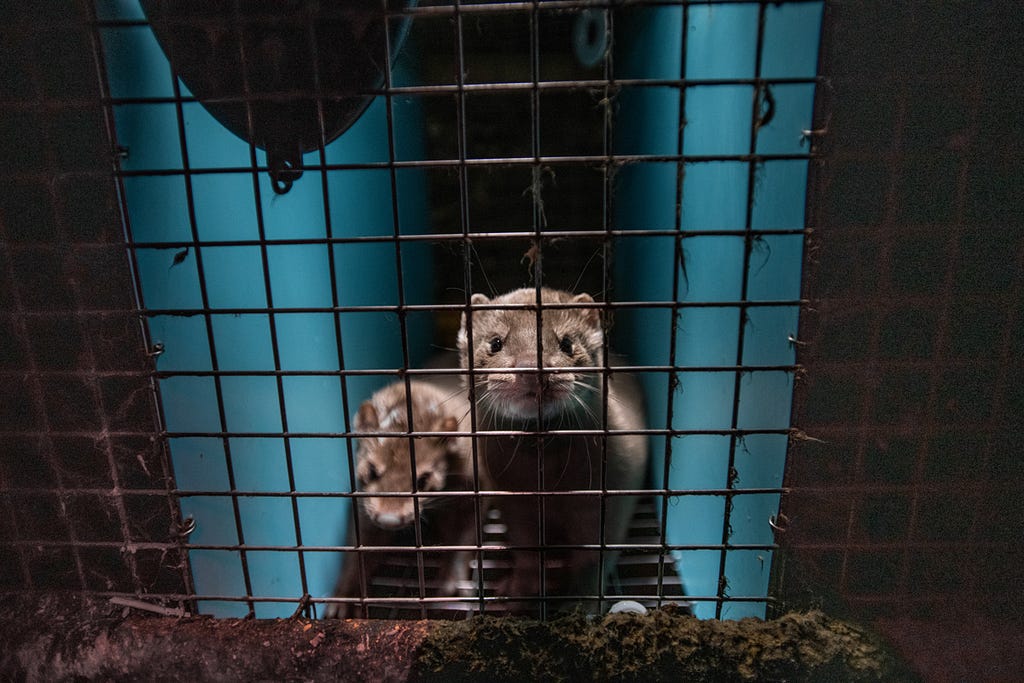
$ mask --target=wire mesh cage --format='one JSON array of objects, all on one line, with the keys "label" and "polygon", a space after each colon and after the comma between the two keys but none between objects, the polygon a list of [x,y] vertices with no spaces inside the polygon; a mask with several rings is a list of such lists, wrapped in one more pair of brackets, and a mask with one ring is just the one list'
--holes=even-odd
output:
[{"label": "wire mesh cage", "polygon": [[[484,5],[343,6],[339,9],[211,6],[204,10],[156,3],[97,5],[94,33],[117,169],[127,242],[151,356],[173,497],[181,504],[180,544],[200,609],[222,614],[282,615],[293,610],[296,597],[323,599],[341,549],[362,547],[358,522],[340,547],[351,508],[361,492],[351,414],[382,383],[415,379],[431,348],[454,349],[454,333],[474,291],[493,296],[518,287],[596,292],[600,333],[587,358],[595,379],[614,395],[574,397],[596,420],[574,425],[595,430],[582,463],[567,454],[562,473],[536,504],[559,510],[556,492],[567,471],[590,471],[577,487],[600,492],[597,538],[597,557],[621,551],[622,504],[642,495],[658,520],[632,542],[654,565],[645,574],[637,555],[625,560],[633,579],[602,575],[587,597],[683,598],[675,561],[692,565],[690,599],[709,615],[763,613],[788,425],[788,409],[764,411],[791,388],[803,221],[801,216],[815,73],[821,4],[630,7]],[[509,598],[485,586],[484,568],[501,569],[487,554],[509,543],[482,544],[488,514],[503,514],[500,493],[481,498],[475,484],[477,596],[467,610]],[[651,420],[612,425],[623,370],[642,375]],[[405,566],[414,567],[411,592],[423,616],[429,601],[419,508],[440,497],[420,492]],[[555,556],[542,529],[562,524],[542,512],[517,539]],[[637,460],[643,477],[629,483],[610,480],[626,456]],[[711,45],[717,37],[738,39],[742,49],[723,60]],[[669,353],[650,353],[638,337],[664,337]],[[746,332],[789,326],[789,335],[753,340]],[[473,399],[465,420],[475,434],[483,404]],[[715,201],[729,201],[740,209],[728,217],[713,217]],[[646,438],[655,444],[655,478],[647,480]],[[620,361],[600,350],[615,341],[634,358]],[[607,436],[624,427],[637,431],[631,453],[617,453],[631,435]],[[730,541],[741,514],[752,531]],[[724,140],[710,133],[729,111]],[[715,405],[699,420],[688,404]],[[484,465],[473,438],[473,474]],[[584,543],[579,532],[561,537],[562,544]],[[714,337],[723,353],[700,351]],[[590,563],[577,552],[560,563]],[[756,181],[772,186],[760,201]],[[539,424],[489,426],[538,430]],[[684,117],[692,136],[676,132]],[[681,520],[700,518],[700,532]],[[524,483],[506,494],[531,493]]]},{"label": "wire mesh cage", "polygon": [[475,613],[551,616],[579,606],[602,612],[618,601],[677,606],[702,618],[768,617],[791,607],[826,606],[880,621],[897,642],[913,642],[899,619],[932,619],[954,608],[979,624],[1020,618],[1017,536],[1020,355],[1021,225],[1010,190],[1018,138],[993,134],[1020,96],[994,87],[1011,24],[1002,8],[964,10],[979,31],[962,36],[955,11],[935,4],[879,10],[837,2],[533,2],[173,3],[100,1],[6,12],[3,143],[11,158],[0,224],[4,462],[0,472],[4,587],[8,594],[62,587],[174,614],[462,618]]}]

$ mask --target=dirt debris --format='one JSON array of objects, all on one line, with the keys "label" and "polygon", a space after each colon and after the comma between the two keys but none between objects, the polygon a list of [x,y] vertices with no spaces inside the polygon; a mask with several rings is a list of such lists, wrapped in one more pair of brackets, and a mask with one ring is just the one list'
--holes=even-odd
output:
[{"label": "dirt debris", "polygon": [[431,632],[421,647],[418,675],[429,681],[456,680],[502,681],[537,679],[555,681],[592,680],[623,681],[879,681],[914,680],[876,636],[850,623],[832,619],[820,612],[792,613],[770,622],[751,618],[738,621],[699,620],[667,608],[644,615],[615,614],[597,620],[580,615],[565,617],[545,624],[526,619],[479,617],[467,622],[457,622]]},{"label": "dirt debris", "polygon": [[894,681],[911,679],[898,661],[874,635],[860,627],[816,612],[792,613],[775,620],[703,621],[667,608],[644,615],[618,614],[597,618],[576,614],[545,622],[522,618],[481,616],[465,621],[310,620],[301,618],[265,620],[163,617],[137,611],[125,617],[121,606],[68,594],[0,598],[0,680],[55,681],[85,679],[159,679],[172,681],[291,680],[459,681],[578,680],[637,681]]}]

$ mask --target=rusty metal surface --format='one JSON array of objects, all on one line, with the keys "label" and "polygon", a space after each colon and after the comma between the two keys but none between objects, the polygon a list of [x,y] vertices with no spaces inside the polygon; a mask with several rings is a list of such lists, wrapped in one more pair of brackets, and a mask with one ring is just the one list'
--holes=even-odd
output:
[{"label": "rusty metal surface", "polygon": [[186,557],[168,541],[179,515],[165,444],[154,438],[157,431],[150,364],[134,297],[106,134],[87,1],[27,2],[3,7],[4,37],[0,42],[0,231],[0,517],[0,591],[63,589],[97,592],[174,593],[190,590]]},{"label": "rusty metal surface", "polygon": [[829,87],[819,89],[819,123],[828,130],[821,138],[822,160],[812,165],[808,212],[810,224],[804,288],[810,307],[801,319],[799,362],[806,369],[797,385],[794,421],[808,438],[794,441],[789,457],[783,508],[792,523],[779,539],[792,563],[784,569],[783,596],[846,604],[863,615],[927,619],[977,609],[995,619],[1021,620],[1024,608],[1019,598],[1024,560],[1018,543],[1024,470],[1020,466],[1024,320],[1024,227],[1018,202],[1022,99],[1019,89],[992,86],[1020,64],[1020,51],[1009,49],[1019,35],[1020,17],[1009,5],[877,4],[829,2],[821,69]]}]

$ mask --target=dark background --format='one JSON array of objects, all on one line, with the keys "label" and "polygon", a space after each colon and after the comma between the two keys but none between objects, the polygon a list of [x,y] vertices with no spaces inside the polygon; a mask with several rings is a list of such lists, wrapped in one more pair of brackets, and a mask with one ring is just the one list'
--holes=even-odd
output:
[{"label": "dark background", "polygon": [[189,576],[170,534],[177,503],[165,493],[173,484],[164,450],[157,438],[157,421],[146,353],[124,243],[110,151],[85,2],[37,2],[0,4],[0,254],[0,516],[0,591],[58,588],[100,592],[181,593]]},{"label": "dark background", "polygon": [[794,422],[820,442],[805,442],[794,449],[787,483],[799,490],[785,501],[794,523],[791,542],[849,602],[882,613],[930,614],[950,609],[950,603],[969,603],[993,616],[1020,615],[1021,550],[1014,541],[1022,532],[1022,410],[1024,406],[1024,324],[1023,315],[1024,217],[1021,213],[1021,120],[1024,98],[1008,77],[1024,66],[1017,42],[1020,20],[994,3],[923,3],[897,8],[887,3],[835,3],[825,46],[829,128],[809,201],[811,229],[805,290],[813,304],[803,317],[801,361],[806,368]]},{"label": "dark background", "polygon": [[827,87],[818,89],[820,118],[828,128],[808,196],[808,225],[815,231],[808,243],[804,288],[811,305],[802,315],[800,360],[807,372],[797,389],[793,423],[816,440],[795,441],[788,461],[784,510],[791,520],[775,572],[784,606],[820,605],[875,619],[932,680],[962,680],[976,674],[1008,680],[1021,675],[1024,567],[1023,447],[1024,443],[1024,215],[1021,211],[1024,98],[1014,79],[1024,68],[1021,15],[1012,3],[924,2],[830,2],[822,58]]}]

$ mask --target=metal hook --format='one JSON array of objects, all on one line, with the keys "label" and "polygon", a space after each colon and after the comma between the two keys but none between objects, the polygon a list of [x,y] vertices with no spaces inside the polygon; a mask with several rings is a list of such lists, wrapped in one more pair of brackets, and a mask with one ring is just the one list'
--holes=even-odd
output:
[{"label": "metal hook", "polygon": [[275,193],[281,195],[289,192],[294,181],[298,180],[303,174],[301,159],[301,153],[297,150],[293,155],[287,156],[277,151],[268,151],[268,165],[272,188]]},{"label": "metal hook", "polygon": [[193,516],[191,515],[185,518],[175,533],[175,535],[182,539],[187,538],[190,534],[194,532],[197,526],[197,522]]},{"label": "metal hook", "polygon": [[801,129],[801,141],[805,141],[809,140],[814,137],[822,136],[828,133],[828,126],[822,128],[816,129]]},{"label": "metal hook", "polygon": [[784,513],[779,513],[779,516],[769,516],[768,522],[771,528],[778,533],[784,533],[788,530],[788,526],[790,522],[789,518]]}]

